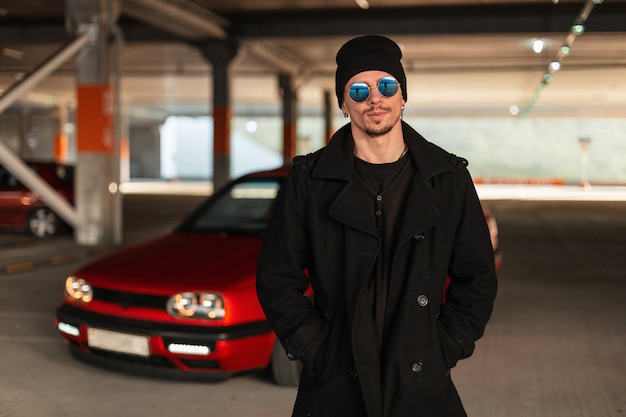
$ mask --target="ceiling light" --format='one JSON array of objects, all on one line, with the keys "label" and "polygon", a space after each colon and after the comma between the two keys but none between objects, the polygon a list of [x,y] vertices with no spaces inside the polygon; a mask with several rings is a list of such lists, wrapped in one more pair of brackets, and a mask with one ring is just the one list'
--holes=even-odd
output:
[{"label": "ceiling light", "polygon": [[583,34],[585,30],[585,27],[583,21],[580,19],[578,19],[571,28],[572,33],[579,35]]},{"label": "ceiling light", "polygon": [[355,0],[355,3],[362,9],[368,9],[370,6],[368,0]]},{"label": "ceiling light", "polygon": [[[545,72],[541,80],[529,102],[524,109],[522,114],[526,116],[531,112],[535,105],[541,92],[549,85],[553,78],[553,74],[561,69],[561,59],[571,53],[571,45],[577,37],[583,34],[585,30],[585,21],[589,16],[595,5],[601,4],[604,0],[586,0],[582,10],[572,25],[565,41],[558,51],[555,59],[549,63],[547,72]],[[533,43],[533,49],[537,54],[539,49],[538,39]],[[554,4],[558,3],[558,0],[553,0]]]},{"label": "ceiling light", "polygon": [[540,39],[536,39],[533,43],[532,48],[535,53],[538,54],[542,52],[544,45],[544,41]]},{"label": "ceiling light", "polygon": [[249,120],[246,124],[245,126],[247,131],[251,133],[256,132],[258,128],[257,122],[253,121],[254,120]]}]

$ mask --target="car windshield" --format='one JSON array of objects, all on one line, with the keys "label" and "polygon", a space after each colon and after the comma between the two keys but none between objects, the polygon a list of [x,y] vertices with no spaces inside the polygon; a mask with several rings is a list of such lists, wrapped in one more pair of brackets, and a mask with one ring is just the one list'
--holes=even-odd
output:
[{"label": "car windshield", "polygon": [[252,178],[234,184],[211,199],[204,205],[181,226],[181,231],[192,232],[212,232],[242,234],[252,234],[259,235],[265,232],[276,196],[280,186],[280,180],[276,178]]}]

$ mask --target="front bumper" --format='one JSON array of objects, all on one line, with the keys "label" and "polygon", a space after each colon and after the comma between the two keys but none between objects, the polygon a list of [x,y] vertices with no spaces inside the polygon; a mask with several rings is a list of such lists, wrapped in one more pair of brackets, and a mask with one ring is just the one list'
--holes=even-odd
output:
[{"label": "front bumper", "polygon": [[[234,373],[268,367],[275,337],[267,321],[262,321],[227,327],[211,327],[128,319],[94,313],[64,303],[56,311],[56,324],[60,334],[67,342],[73,355],[77,358],[93,364],[124,372],[149,376],[182,379],[217,380],[227,378]],[[106,347],[96,348],[88,341],[88,329],[96,329],[144,340],[148,347],[148,354],[136,354],[125,352],[125,346],[121,349]],[[202,347],[204,351],[200,353],[180,353],[181,347]],[[179,349],[171,349],[177,345]]]}]

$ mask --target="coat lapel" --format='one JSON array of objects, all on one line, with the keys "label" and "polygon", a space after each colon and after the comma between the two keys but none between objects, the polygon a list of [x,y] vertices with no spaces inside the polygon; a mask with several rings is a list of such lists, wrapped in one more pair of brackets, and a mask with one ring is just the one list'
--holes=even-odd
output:
[{"label": "coat lapel", "polygon": [[[399,244],[442,221],[442,209],[440,201],[430,184],[430,179],[435,176],[452,170],[446,159],[448,152],[441,152],[407,124],[402,122],[403,134],[417,172],[412,181],[410,194],[406,206]],[[346,180],[346,185],[337,195],[329,210],[329,215],[346,226],[377,237],[376,229],[367,212],[363,194],[354,175],[354,146],[349,122],[334,134],[312,172],[314,179]]]},{"label": "coat lapel", "polygon": [[367,209],[367,204],[362,190],[357,180],[350,180],[339,194],[332,204],[329,209],[329,215],[338,221],[347,226],[357,230],[374,236],[378,235],[375,228],[375,225],[371,218],[371,215]]},{"label": "coat lapel", "polygon": [[412,182],[409,196],[406,202],[402,224],[398,238],[398,245],[412,238],[427,229],[441,222],[442,218],[441,202],[436,194],[430,185],[417,175],[415,175]]},{"label": "coat lapel", "polygon": [[402,121],[403,134],[417,173],[414,175],[406,205],[400,233],[398,237],[398,245],[403,243],[427,229],[443,221],[442,214],[442,204],[436,192],[431,185],[431,178],[452,171],[451,166],[446,159],[450,155],[429,142],[407,124]]},{"label": "coat lapel", "polygon": [[336,220],[349,227],[365,233],[377,236],[375,228],[370,219],[363,193],[354,174],[354,142],[351,135],[350,124],[346,124],[333,135],[316,165],[312,173],[313,178],[319,179],[340,180],[346,181],[346,185],[337,195],[329,209],[329,215]]}]

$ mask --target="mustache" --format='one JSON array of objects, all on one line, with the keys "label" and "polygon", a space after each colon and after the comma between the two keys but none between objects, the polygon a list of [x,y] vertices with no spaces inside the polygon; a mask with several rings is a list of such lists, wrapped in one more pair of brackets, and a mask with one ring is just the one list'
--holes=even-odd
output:
[{"label": "mustache", "polygon": [[383,111],[387,112],[391,111],[391,108],[389,107],[378,105],[374,105],[376,106],[371,106],[364,110],[363,113],[366,114],[378,111]]}]

